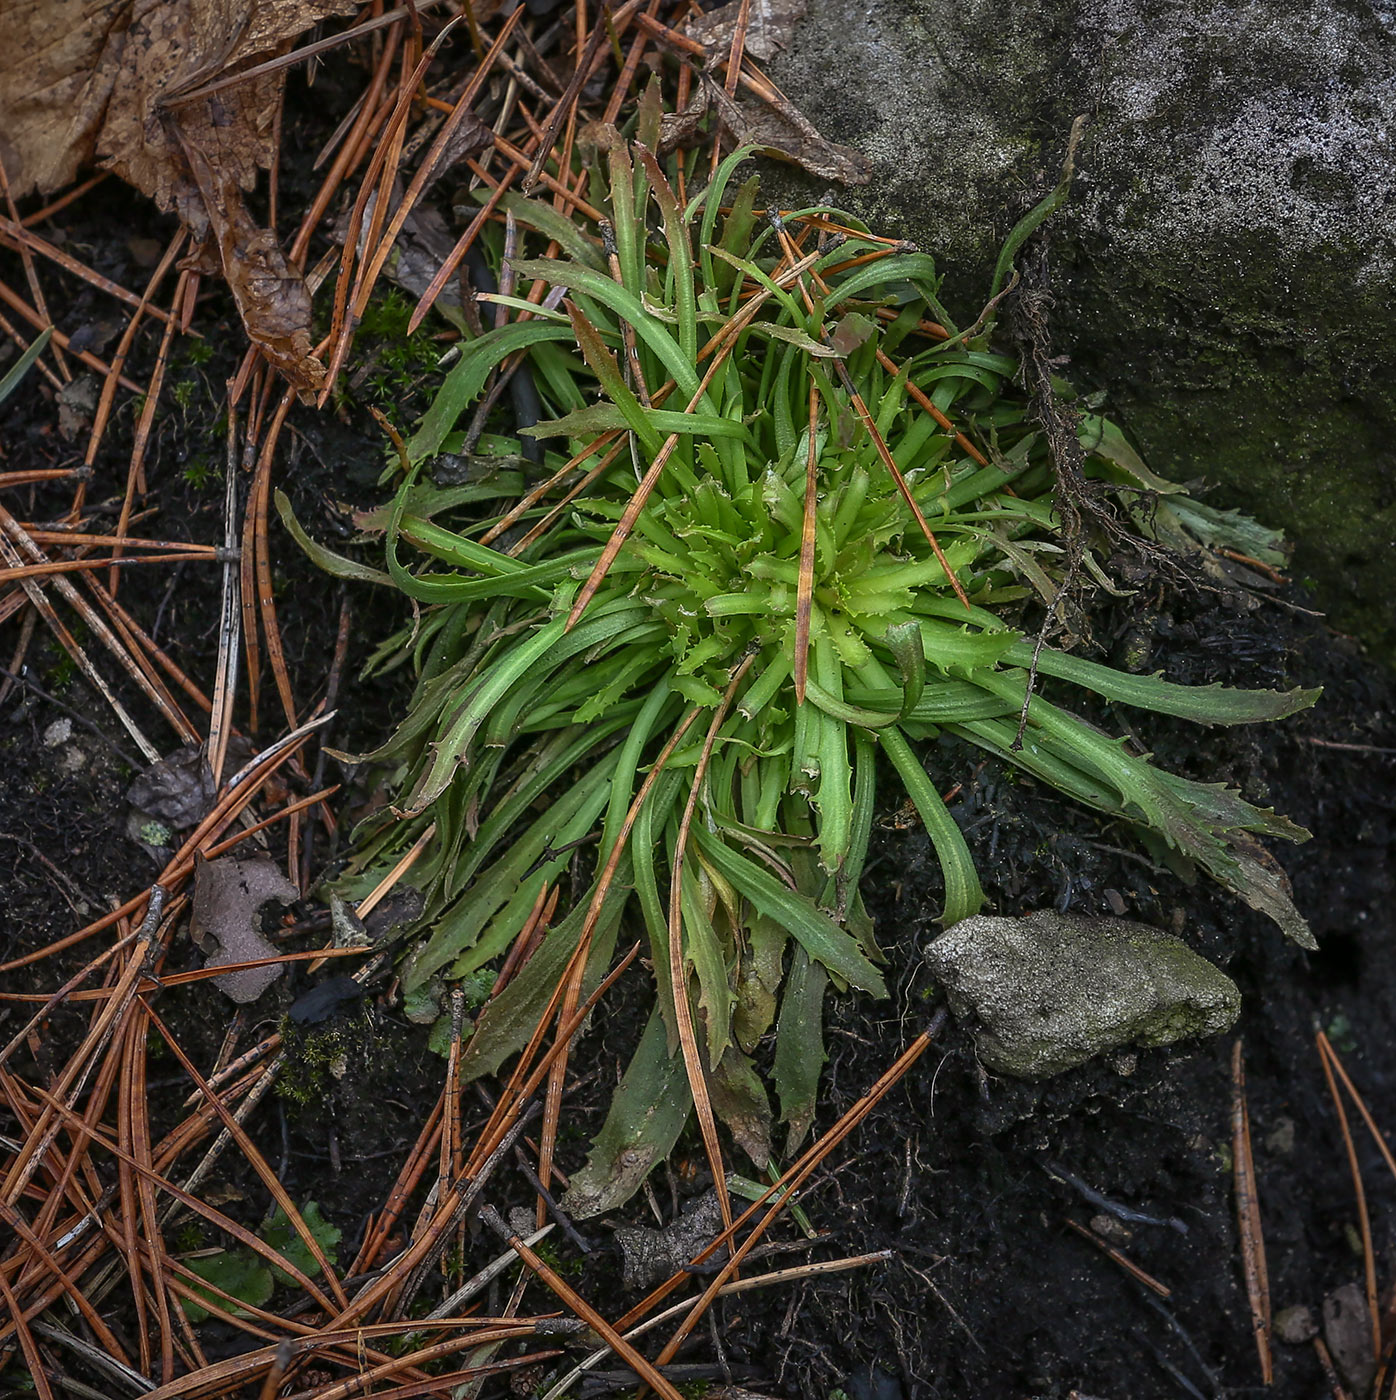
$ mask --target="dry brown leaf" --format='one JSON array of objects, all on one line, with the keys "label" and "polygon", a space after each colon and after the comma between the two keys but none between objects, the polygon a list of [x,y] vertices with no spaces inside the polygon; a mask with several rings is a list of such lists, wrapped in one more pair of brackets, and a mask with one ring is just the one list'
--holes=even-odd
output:
[{"label": "dry brown leaf", "polygon": [[95,159],[183,219],[202,248],[191,264],[209,269],[214,252],[234,294],[250,337],[300,390],[310,392],[323,381],[323,369],[310,354],[309,299],[297,271],[287,264],[273,234],[259,228],[244,207],[242,195],[271,163],[274,116],[285,78],[284,69],[250,78],[191,101],[178,97],[285,52],[299,35],[322,18],[355,10],[354,0],[11,0],[0,7],[0,155],[14,194],[49,193],[72,180],[82,166]]},{"label": "dry brown leaf", "polygon": [[[270,859],[227,856],[209,860],[199,857],[196,864],[194,901],[190,927],[191,938],[208,956],[206,965],[211,967],[277,956],[277,950],[265,939],[257,925],[258,910],[270,902],[285,904],[299,898],[299,890]],[[282,972],[282,966],[272,965],[227,973],[214,979],[216,986],[239,1004],[254,1001]]]},{"label": "dry brown leaf", "polygon": [[[766,63],[789,44],[796,26],[806,13],[806,0],[750,0],[747,31],[744,46],[745,52]],[[686,27],[687,34],[703,45],[710,66],[728,57],[743,0],[731,0],[728,4],[690,19]]]},{"label": "dry brown leaf", "polygon": [[770,156],[792,162],[819,179],[832,180],[845,185],[860,185],[870,181],[872,170],[869,160],[853,148],[828,141],[792,103],[780,96],[770,105],[750,100],[736,101],[710,78],[703,74],[710,101],[715,105],[723,126],[737,145],[754,145]]}]

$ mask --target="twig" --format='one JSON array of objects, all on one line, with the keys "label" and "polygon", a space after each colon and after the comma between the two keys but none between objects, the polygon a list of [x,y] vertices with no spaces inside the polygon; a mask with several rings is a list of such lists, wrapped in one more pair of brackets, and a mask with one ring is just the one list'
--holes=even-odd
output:
[{"label": "twig", "polygon": [[1160,1282],[1130,1260],[1120,1251],[1109,1244],[1089,1229],[1068,1216],[1063,1216],[1064,1223],[1079,1235],[1093,1244],[1139,1282],[1162,1298],[1166,1299],[1172,1297],[1172,1290]]}]

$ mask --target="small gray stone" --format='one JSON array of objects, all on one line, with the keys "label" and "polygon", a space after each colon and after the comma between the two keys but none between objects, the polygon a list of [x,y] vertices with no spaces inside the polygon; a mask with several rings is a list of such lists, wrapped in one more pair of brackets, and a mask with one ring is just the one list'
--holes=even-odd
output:
[{"label": "small gray stone", "polygon": [[979,1058],[991,1070],[1021,1078],[1041,1079],[1077,1066],[1093,1056],[1127,1044],[1158,1046],[1226,1030],[1239,1015],[1240,993],[1231,980],[1178,939],[1142,924],[1115,918],[1089,918],[1043,911],[1019,918],[978,915],[960,922],[930,944],[926,954],[931,970],[947,990],[951,1008],[960,1019],[971,1015],[979,1022],[976,1041]]},{"label": "small gray stone", "polygon": [[1303,1305],[1294,1305],[1279,1312],[1274,1319],[1274,1331],[1279,1340],[1290,1345],[1300,1345],[1313,1339],[1318,1334],[1318,1328],[1311,1309]]},{"label": "small gray stone", "polygon": [[1373,1381],[1377,1365],[1373,1352],[1370,1316],[1366,1296],[1362,1285],[1354,1281],[1340,1286],[1325,1298],[1322,1307],[1323,1330],[1329,1351],[1342,1377],[1357,1394],[1366,1395]]}]

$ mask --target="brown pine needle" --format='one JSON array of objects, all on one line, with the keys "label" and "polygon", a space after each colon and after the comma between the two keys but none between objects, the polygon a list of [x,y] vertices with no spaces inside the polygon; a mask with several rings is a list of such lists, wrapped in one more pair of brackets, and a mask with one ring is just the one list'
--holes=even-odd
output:
[{"label": "brown pine needle", "polygon": [[1375,1260],[1370,1219],[1361,1169],[1347,1116],[1333,1071],[1332,1062],[1337,1058],[1328,1038],[1320,1029],[1315,1037],[1325,1078],[1338,1118],[1353,1184],[1363,1250],[1365,1290],[1370,1320],[1374,1362],[1379,1361],[1383,1353],[1380,1305],[1378,1295]]},{"label": "brown pine needle", "polygon": [[695,1031],[689,993],[689,958],[685,952],[683,935],[682,886],[687,843],[693,817],[716,739],[740,684],[756,657],[752,652],[737,667],[709,725],[679,826],[671,866],[668,919],[668,956],[672,998],[678,1036],[696,1112],[725,1228],[732,1224],[725,1169],[702,1056]]},{"label": "brown pine needle", "polygon": [[[772,1186],[704,1250],[694,1262],[710,1257],[720,1246],[733,1238],[735,1231],[765,1205],[765,1212],[745,1239],[735,1247],[656,1359],[657,1366],[667,1364],[757,1243],[774,1220],[793,1202],[796,1192],[897,1083],[937,1037],[949,1015],[943,1007],[934,1014],[928,1026],[890,1066],[863,1097]],[[651,1301],[663,1296],[664,1285],[638,1306],[648,1312]],[[680,1273],[669,1281],[674,1287],[686,1279],[688,1274]],[[625,1326],[640,1309],[633,1309],[617,1326]]]},{"label": "brown pine needle", "polygon": [[[843,356],[835,356],[832,362],[845,390],[850,396],[855,411],[923,534],[932,549],[956,595],[967,612],[972,608],[969,599],[924,516],[862,397],[854,385]],[[772,221],[778,238],[792,264],[796,261],[797,249],[782,221],[778,216]],[[807,307],[813,310],[813,302],[801,276],[799,286]],[[817,272],[813,274],[825,292],[829,290]],[[824,333],[825,344],[830,342]]]},{"label": "brown pine needle", "polygon": [[118,558],[99,558],[56,560],[4,568],[0,568],[0,584],[28,578],[111,569],[146,564],[167,564],[199,561],[208,562],[216,559],[216,552],[205,546],[156,554],[122,556]]},{"label": "brown pine needle", "polygon": [[649,1385],[667,1400],[683,1400],[678,1391],[645,1357],[632,1346],[593,1308],[583,1299],[512,1230],[493,1207],[487,1207],[479,1213],[482,1221],[513,1249],[520,1258],[575,1316],[585,1322]]},{"label": "brown pine needle", "polygon": [[1242,1041],[1238,1038],[1233,1048],[1232,1065],[1232,1147],[1237,1216],[1246,1286],[1263,1381],[1266,1386],[1273,1382],[1271,1309],[1264,1241],[1256,1189],[1245,1082]]},{"label": "brown pine needle", "polygon": [[[945,432],[953,434],[955,443],[980,466],[988,465],[988,459],[953,423],[933,402],[923,391],[908,378],[906,385],[908,393],[917,404],[934,419]],[[900,368],[879,346],[876,355],[882,367],[895,376],[900,372]]]},{"label": "brown pine needle", "polygon": [[1091,1243],[1138,1281],[1162,1298],[1166,1299],[1172,1296],[1172,1290],[1149,1274],[1130,1260],[1120,1251],[1089,1229],[1070,1217],[1063,1217],[1064,1223],[1080,1236]]}]

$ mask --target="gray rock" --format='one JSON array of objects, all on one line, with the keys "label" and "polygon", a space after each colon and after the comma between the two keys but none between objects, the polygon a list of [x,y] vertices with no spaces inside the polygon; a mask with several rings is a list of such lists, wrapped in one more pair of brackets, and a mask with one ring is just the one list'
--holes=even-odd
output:
[{"label": "gray rock", "polygon": [[[1243,508],[1297,540],[1296,572],[1316,579],[1321,603],[1350,630],[1396,639],[1396,616],[1387,601],[1396,585],[1396,384],[1387,371],[1396,355],[1396,320],[1389,313],[1396,272],[1396,12],[1390,0],[1360,6],[1330,0],[1042,0],[813,0],[788,49],[772,61],[773,77],[827,138],[850,145],[873,161],[873,182],[833,197],[884,232],[912,238],[939,260],[950,313],[967,325],[982,306],[998,246],[1013,224],[1057,182],[1067,132],[1076,114],[1091,114],[1071,200],[1052,223],[1055,350],[1072,356],[1070,375],[1081,387],[1101,388],[1156,470],[1173,479],[1215,482],[1212,503]],[[780,199],[825,193],[784,175]]]},{"label": "gray rock", "polygon": [[1274,1331],[1279,1340],[1289,1345],[1301,1345],[1312,1340],[1318,1334],[1318,1327],[1310,1308],[1303,1305],[1293,1305],[1282,1310],[1274,1316]]},{"label": "gray rock", "polygon": [[1233,1024],[1241,1006],[1236,984],[1179,940],[1145,925],[1115,918],[1089,918],[1044,911],[1017,918],[979,915],[960,922],[931,943],[925,952],[933,975],[945,986],[955,1016],[977,1020],[976,1046],[980,1058],[991,1070],[1021,1078],[1038,1080],[1074,1067],[1095,1055],[1126,1044],[1161,1046],[1186,1038],[1219,1033]]},{"label": "gray rock", "polygon": [[1336,1289],[1325,1298],[1322,1307],[1323,1330],[1329,1351],[1342,1377],[1357,1395],[1367,1395],[1375,1375],[1378,1361],[1374,1355],[1370,1315],[1363,1285],[1351,1281]]}]

